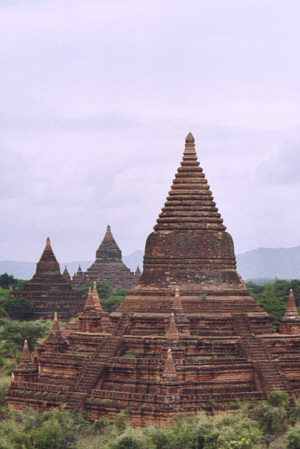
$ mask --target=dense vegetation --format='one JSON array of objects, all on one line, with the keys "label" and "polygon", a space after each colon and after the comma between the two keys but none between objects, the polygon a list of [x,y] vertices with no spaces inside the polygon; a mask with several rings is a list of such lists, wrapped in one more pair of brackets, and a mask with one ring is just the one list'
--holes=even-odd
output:
[{"label": "dense vegetation", "polygon": [[2,317],[9,316],[10,318],[18,320],[29,319],[34,308],[33,304],[25,298],[10,298],[10,290],[22,290],[28,281],[21,280],[19,279],[15,279],[14,276],[5,273],[0,276],[0,318]]},{"label": "dense vegetation", "polygon": [[283,316],[285,311],[290,289],[293,289],[295,300],[298,307],[300,306],[300,280],[293,280],[289,281],[285,280],[277,280],[274,282],[269,284],[259,285],[249,282],[246,284],[250,293],[253,297],[263,309],[265,311],[270,315],[272,325],[277,332],[280,320]]},{"label": "dense vegetation", "polygon": [[31,321],[22,322],[6,319],[2,319],[0,322],[0,375],[7,375],[12,372],[19,360],[23,347],[25,338],[28,342],[30,351],[33,351],[38,342],[43,339],[50,332],[51,322],[49,321],[41,320],[30,322]]},{"label": "dense vegetation", "polygon": [[270,395],[269,400],[258,404],[244,404],[242,408],[231,413],[223,412],[213,416],[208,416],[202,413],[193,417],[187,417],[183,415],[176,416],[172,419],[168,428],[158,428],[152,424],[144,428],[135,428],[131,426],[128,420],[130,413],[129,409],[119,414],[114,421],[103,418],[93,422],[86,421],[83,416],[66,411],[55,409],[41,413],[29,409],[19,412],[8,412],[5,403],[5,391],[8,382],[0,384],[0,411],[2,418],[0,425],[0,449],[157,449],[261,449],[265,448],[276,449],[300,449],[300,402],[290,407],[284,393],[274,393]]}]

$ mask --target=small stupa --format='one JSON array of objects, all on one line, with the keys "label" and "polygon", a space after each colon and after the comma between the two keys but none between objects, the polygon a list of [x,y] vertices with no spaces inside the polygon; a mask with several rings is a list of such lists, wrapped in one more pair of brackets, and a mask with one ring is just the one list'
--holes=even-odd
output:
[{"label": "small stupa", "polygon": [[126,265],[122,262],[122,253],[115,240],[112,234],[110,225],[108,224],[105,235],[99,247],[96,252],[96,258],[94,263],[83,273],[81,269],[72,277],[72,284],[77,287],[89,282],[100,281],[108,281],[115,287],[119,286],[123,288],[130,289],[137,283],[139,276],[135,276]]},{"label": "small stupa", "polygon": [[59,264],[53,252],[49,237],[47,237],[44,250],[36,266],[36,271],[33,277],[25,286],[23,290],[16,290],[12,291],[10,296],[13,298],[25,298],[34,305],[34,310],[29,318],[37,319],[41,318],[46,319],[51,319],[55,310],[59,312],[60,318],[67,320],[75,316],[83,308],[85,301],[85,295],[79,292],[73,290],[70,281],[66,279],[66,276],[61,274]]},{"label": "small stupa", "polygon": [[285,334],[294,334],[296,335],[300,333],[300,317],[297,309],[293,291],[294,290],[290,289],[289,294],[289,296],[284,317],[281,319],[280,324],[280,333]]}]

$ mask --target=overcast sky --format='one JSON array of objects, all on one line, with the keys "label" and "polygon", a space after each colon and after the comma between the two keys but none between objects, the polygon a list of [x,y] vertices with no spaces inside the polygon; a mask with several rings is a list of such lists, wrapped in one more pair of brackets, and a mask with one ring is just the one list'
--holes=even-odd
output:
[{"label": "overcast sky", "polygon": [[38,261],[49,234],[58,261],[92,260],[105,232],[106,225],[111,224],[113,234],[124,255],[142,249],[160,211],[182,156],[186,134],[191,130],[196,140],[196,149],[224,222],[233,238],[237,253],[261,247],[292,247],[300,244],[300,0],[205,0],[96,0],[35,0],[1,0],[0,5],[1,27],[1,75],[0,260]]}]

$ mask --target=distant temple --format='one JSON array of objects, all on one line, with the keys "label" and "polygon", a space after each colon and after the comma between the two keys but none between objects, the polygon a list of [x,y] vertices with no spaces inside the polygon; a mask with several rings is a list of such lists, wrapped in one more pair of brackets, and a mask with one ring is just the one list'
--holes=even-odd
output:
[{"label": "distant temple", "polygon": [[104,238],[96,252],[96,260],[83,274],[80,265],[77,272],[72,279],[72,285],[78,287],[88,282],[101,281],[105,280],[112,283],[114,287],[119,286],[123,288],[130,289],[136,284],[141,274],[139,268],[134,274],[130,270],[122,261],[122,253],[114,239],[113,235],[112,235],[110,226],[108,225]]},{"label": "distant temple", "polygon": [[85,302],[85,295],[79,292],[74,291],[71,285],[71,281],[66,268],[62,276],[60,272],[60,268],[52,249],[49,236],[46,241],[46,246],[36,267],[36,272],[31,280],[25,286],[23,290],[13,290],[11,293],[11,298],[25,298],[34,305],[34,310],[31,315],[34,319],[43,318],[52,318],[55,311],[58,312],[61,319],[67,320],[77,315],[83,309]]},{"label": "distant temple", "polygon": [[[291,398],[300,394],[300,321],[292,291],[289,298],[286,313],[281,322],[280,333],[274,333],[268,316],[251,296],[237,271],[232,238],[226,230],[201,167],[197,159],[193,136],[189,133],[185,142],[185,150],[166,202],[146,243],[143,272],[139,281],[115,312],[108,315],[100,306],[96,288],[90,291],[84,308],[75,323],[68,324],[63,334],[55,317],[51,334],[46,341],[38,346],[30,358],[26,342],[20,363],[7,394],[9,408],[22,409],[28,405],[42,410],[66,404],[66,409],[84,411],[87,419],[96,419],[102,416],[113,418],[121,411],[130,407],[132,423],[142,425],[151,422],[164,426],[174,414],[183,413],[191,415],[203,410],[211,412],[229,408],[235,400],[263,400],[270,392],[279,391],[286,392]],[[117,248],[111,257],[119,258]],[[96,256],[101,259],[102,249]],[[106,238],[112,240],[109,233]]]}]

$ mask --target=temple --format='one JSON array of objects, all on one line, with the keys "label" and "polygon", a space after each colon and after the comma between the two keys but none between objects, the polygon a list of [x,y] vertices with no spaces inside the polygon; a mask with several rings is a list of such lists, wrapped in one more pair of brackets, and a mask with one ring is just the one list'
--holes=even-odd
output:
[{"label": "temple", "polygon": [[105,235],[99,247],[96,252],[96,258],[94,263],[89,267],[85,273],[82,272],[81,267],[79,267],[77,272],[72,279],[72,286],[79,287],[86,283],[97,281],[109,281],[115,288],[117,286],[128,289],[132,288],[137,282],[140,276],[140,271],[138,270],[134,275],[130,270],[122,261],[122,253],[113,237],[110,226],[108,224]]},{"label": "temple", "polygon": [[85,302],[85,295],[79,292],[74,291],[71,284],[66,268],[62,276],[60,272],[60,268],[52,249],[49,236],[46,241],[46,246],[36,267],[36,272],[31,280],[25,286],[23,290],[12,290],[10,298],[25,298],[34,305],[34,309],[29,318],[37,319],[41,318],[46,319],[51,319],[55,310],[60,314],[60,319],[67,320],[77,315],[83,309]]},{"label": "temple", "polygon": [[58,329],[43,343],[37,347],[31,359],[37,371],[32,373],[32,365],[17,379],[13,381],[7,395],[9,407],[19,409],[30,405],[38,410],[64,404],[68,410],[83,409],[88,419],[96,419],[102,416],[112,418],[130,406],[132,423],[142,425],[151,422],[164,426],[176,413],[194,414],[201,410],[214,411],[230,408],[235,400],[263,400],[271,391],[284,391],[291,397],[300,393],[300,319],[291,293],[279,334],[271,329],[269,317],[249,294],[245,284],[237,272],[232,238],[226,230],[202,169],[197,159],[193,135],[186,136],[184,154],[165,204],[154,228],[146,242],[143,271],[138,283],[130,292],[117,310],[108,316],[99,306],[96,292],[91,290],[84,309],[78,316],[78,320],[68,325],[64,335]]}]

